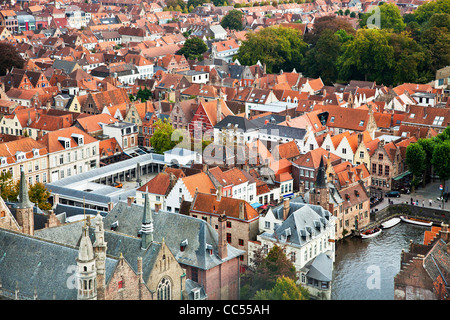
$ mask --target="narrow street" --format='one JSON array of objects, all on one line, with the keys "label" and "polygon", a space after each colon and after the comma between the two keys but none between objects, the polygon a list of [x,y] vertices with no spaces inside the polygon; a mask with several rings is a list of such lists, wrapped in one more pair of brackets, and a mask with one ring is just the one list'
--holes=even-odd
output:
[{"label": "narrow street", "polygon": [[[412,193],[408,194],[401,194],[399,198],[395,197],[389,198],[384,197],[383,201],[371,209],[376,209],[380,210],[384,208],[388,205],[388,198],[393,204],[406,203],[404,202],[410,203],[412,198],[414,202],[418,201],[419,206],[424,206],[428,207],[441,208],[442,206],[442,201],[438,201],[437,198],[440,197],[441,193],[440,187],[441,183],[437,180],[434,182],[429,182],[424,189],[421,186]],[[444,202],[443,210],[450,210],[450,202]],[[448,187],[450,190],[450,181],[446,181],[446,192]],[[433,200],[430,207],[430,200]]]}]

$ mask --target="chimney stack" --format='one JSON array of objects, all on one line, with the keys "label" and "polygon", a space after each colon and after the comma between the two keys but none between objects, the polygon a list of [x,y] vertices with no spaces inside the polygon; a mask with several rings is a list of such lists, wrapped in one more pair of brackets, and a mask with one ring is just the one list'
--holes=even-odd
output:
[{"label": "chimney stack", "polygon": [[130,196],[127,197],[127,202],[128,206],[131,206],[132,205],[134,201],[134,197]]},{"label": "chimney stack", "polygon": [[225,214],[224,214],[220,216],[219,216],[218,220],[219,224],[218,233],[219,238],[218,236],[219,241],[218,246],[218,253],[220,258],[223,259],[227,257],[227,250],[226,229],[226,224],[227,218]]},{"label": "chimney stack", "polygon": [[283,220],[286,220],[288,216],[290,207],[290,200],[287,198],[286,197],[283,201]]},{"label": "chimney stack", "polygon": [[221,98],[220,98],[218,99],[217,100],[217,123],[219,123],[222,119],[222,113]]},{"label": "chimney stack", "polygon": [[239,218],[243,220],[245,220],[245,212],[244,201],[240,201],[239,204]]},{"label": "chimney stack", "polygon": [[217,199],[215,199],[219,202],[221,201],[222,193],[222,187],[220,184],[217,189]]},{"label": "chimney stack", "polygon": [[160,211],[159,210],[161,209],[161,204],[160,203],[156,203],[155,206],[155,211],[156,213]]}]

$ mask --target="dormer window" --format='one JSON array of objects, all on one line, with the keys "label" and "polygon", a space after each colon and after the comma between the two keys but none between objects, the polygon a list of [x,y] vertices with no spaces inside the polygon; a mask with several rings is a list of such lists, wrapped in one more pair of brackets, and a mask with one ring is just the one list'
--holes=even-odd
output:
[{"label": "dormer window", "polygon": [[84,136],[81,134],[72,134],[71,136],[79,146],[84,144]]},{"label": "dormer window", "polygon": [[180,251],[183,252],[184,252],[188,244],[188,240],[186,239],[184,240],[180,243]]},{"label": "dormer window", "polygon": [[37,149],[33,149],[33,156],[35,156],[35,157],[40,155],[39,152],[39,150]]},{"label": "dormer window", "polygon": [[6,157],[1,157],[0,160],[1,165],[6,165],[7,164],[7,160]]},{"label": "dormer window", "polygon": [[16,154],[16,159],[17,161],[21,161],[26,159],[25,153],[23,152],[18,151]]},{"label": "dormer window", "polygon": [[65,137],[58,137],[58,141],[60,141],[60,142],[64,148],[65,149],[70,149],[71,145],[70,144],[70,139]]},{"label": "dormer window", "polygon": [[213,255],[213,249],[212,245],[208,244],[207,243],[206,250],[210,255]]}]

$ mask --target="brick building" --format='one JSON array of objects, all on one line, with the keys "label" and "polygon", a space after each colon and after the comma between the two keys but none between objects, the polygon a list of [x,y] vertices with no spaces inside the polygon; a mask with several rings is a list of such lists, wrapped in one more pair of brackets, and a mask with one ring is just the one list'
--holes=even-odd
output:
[{"label": "brick building", "polygon": [[[224,214],[226,217],[226,239],[229,244],[241,250],[247,251],[248,243],[249,240],[255,240],[258,233],[259,223],[259,216],[257,211],[245,200],[232,198],[223,196],[219,189],[217,195],[197,193],[193,200],[189,211],[189,215],[206,221],[217,230],[220,224],[219,221]],[[243,271],[248,264],[248,252],[241,256],[241,270]]]}]

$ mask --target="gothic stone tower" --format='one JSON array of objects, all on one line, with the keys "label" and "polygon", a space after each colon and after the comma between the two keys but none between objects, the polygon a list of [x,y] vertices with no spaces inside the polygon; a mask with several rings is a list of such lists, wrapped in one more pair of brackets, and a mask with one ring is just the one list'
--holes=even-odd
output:
[{"label": "gothic stone tower", "polygon": [[19,200],[16,211],[17,222],[21,227],[24,234],[34,235],[34,216],[33,209],[34,205],[29,199],[28,192],[28,188],[24,172],[22,167],[21,174],[19,192]]},{"label": "gothic stone tower", "polygon": [[318,205],[322,206],[325,210],[329,210],[329,191],[327,183],[326,173],[323,161],[323,156],[321,159],[316,179],[314,187],[310,193],[309,203],[311,204]]},{"label": "gothic stone tower", "polygon": [[97,280],[96,261],[93,246],[89,236],[89,227],[86,223],[83,227],[82,234],[80,241],[79,251],[77,261],[77,283],[78,287],[77,300],[97,300]]},{"label": "gothic stone tower", "polygon": [[105,294],[106,282],[105,278],[106,260],[107,242],[105,242],[104,228],[103,219],[99,212],[95,219],[94,225],[95,227],[95,241],[93,247],[96,261],[97,275],[97,300],[105,300]]}]

